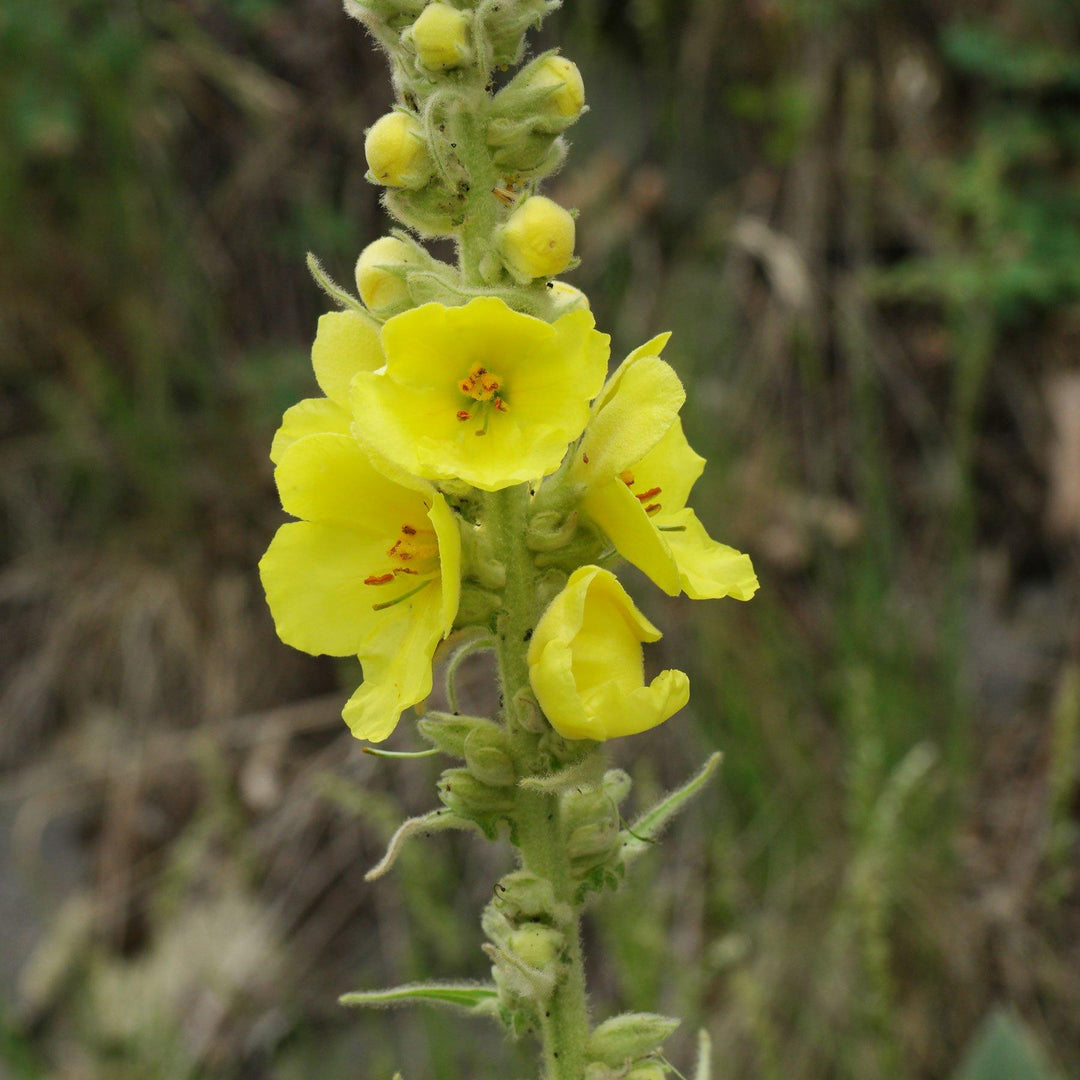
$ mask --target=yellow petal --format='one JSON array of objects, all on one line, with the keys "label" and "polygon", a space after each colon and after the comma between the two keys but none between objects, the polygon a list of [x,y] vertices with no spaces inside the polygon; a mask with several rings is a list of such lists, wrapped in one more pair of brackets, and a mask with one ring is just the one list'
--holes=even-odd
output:
[{"label": "yellow petal", "polygon": [[329,432],[348,434],[351,418],[347,410],[326,398],[313,398],[300,401],[285,412],[282,423],[273,437],[269,458],[276,464],[280,461],[286,449],[294,442],[308,435]]},{"label": "yellow petal", "polygon": [[640,360],[649,357],[659,358],[671,337],[671,332],[662,332],[634,350],[622,361],[606,383],[594,406],[594,411],[604,406],[609,398],[617,389],[618,383],[627,370]]},{"label": "yellow petal", "polygon": [[528,655],[531,684],[541,706],[554,728],[566,738],[601,740],[642,731],[663,722],[687,702],[690,684],[683,672],[665,671],[646,687],[643,675],[642,642],[658,640],[660,633],[635,606],[613,574],[594,566],[580,567],[545,612],[535,630]]},{"label": "yellow petal", "polygon": [[681,530],[663,533],[678,570],[682,588],[691,599],[711,599],[729,597],[745,601],[750,599],[758,589],[758,581],[749,556],[716,541],[710,537],[692,509],[686,508],[658,522],[659,526]]},{"label": "yellow petal", "polygon": [[[389,479],[377,470],[351,435],[320,433],[303,438],[287,447],[280,459],[275,476],[283,509],[293,516],[311,521],[336,522],[392,542],[405,522],[418,526],[428,514],[432,490],[426,484],[419,492],[414,486],[406,487]],[[426,502],[422,493],[425,487],[429,493]]]},{"label": "yellow petal", "polygon": [[428,517],[435,531],[439,549],[441,580],[441,602],[438,621],[438,629],[442,637],[446,637],[451,631],[458,612],[461,580],[461,535],[457,519],[441,493],[434,492]]},{"label": "yellow petal", "polygon": [[281,526],[259,564],[260,575],[279,638],[287,644],[309,653],[345,656],[357,653],[380,613],[373,611],[375,587],[364,584],[364,580],[378,564],[386,540],[339,525],[300,521]]},{"label": "yellow petal", "polygon": [[646,356],[621,369],[613,390],[606,394],[604,404],[593,412],[574,463],[575,478],[586,483],[595,483],[610,479],[637,463],[649,453],[677,421],[679,411],[685,400],[685,389],[671,366],[655,356]]},{"label": "yellow petal", "polygon": [[677,596],[681,587],[680,577],[668,544],[645,511],[641,503],[623,481],[616,479],[589,487],[581,503],[581,510],[605,533],[621,556],[643,572],[668,595]]},{"label": "yellow petal", "polygon": [[377,330],[372,322],[356,311],[349,310],[325,314],[319,319],[317,333],[312,349],[312,362],[317,382],[327,398],[347,409],[349,385],[354,375],[361,371],[373,371],[383,366],[384,360]]},{"label": "yellow petal", "polygon": [[395,609],[382,613],[388,616],[359,648],[364,680],[344,707],[342,716],[356,737],[374,742],[382,741],[393,731],[403,711],[428,696],[432,688],[432,657],[442,634],[440,605],[434,593],[427,590],[415,600],[408,614]]}]

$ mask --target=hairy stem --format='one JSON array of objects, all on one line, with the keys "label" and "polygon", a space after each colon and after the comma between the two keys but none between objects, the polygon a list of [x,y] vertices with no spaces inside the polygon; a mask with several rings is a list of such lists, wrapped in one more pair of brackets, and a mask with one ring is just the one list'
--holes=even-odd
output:
[{"label": "hairy stem", "polygon": [[[561,926],[567,944],[560,962],[557,982],[540,1022],[545,1080],[582,1080],[589,1030],[583,957],[580,936],[580,905],[577,901],[556,794],[517,787],[513,817],[516,828],[516,838],[524,868],[551,882],[559,907],[568,914]],[[536,734],[527,727],[520,713],[520,693],[529,689],[527,643],[538,614],[536,570],[524,541],[529,494],[526,485],[497,492],[490,497],[488,513],[507,572],[496,645],[505,716],[515,744],[515,755],[524,772],[542,771]]]}]

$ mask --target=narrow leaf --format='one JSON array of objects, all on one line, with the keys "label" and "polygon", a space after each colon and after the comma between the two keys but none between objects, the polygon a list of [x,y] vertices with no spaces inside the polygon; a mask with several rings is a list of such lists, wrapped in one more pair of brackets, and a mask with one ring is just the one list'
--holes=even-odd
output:
[{"label": "narrow leaf", "polygon": [[694,1080],[711,1080],[712,1075],[711,1040],[706,1029],[700,1029],[698,1035],[698,1059],[694,1076]]},{"label": "narrow leaf", "polygon": [[705,785],[715,773],[723,756],[718,752],[710,756],[701,770],[684,785],[668,794],[637,819],[629,829],[622,830],[624,862],[630,863],[646,851],[659,836],[665,827]]},{"label": "narrow leaf", "polygon": [[497,991],[494,985],[474,983],[432,983],[411,984],[386,990],[353,992],[342,995],[339,999],[339,1004],[346,1006],[385,1008],[416,1004],[428,1004],[483,1013],[489,1012],[497,1001]]},{"label": "narrow leaf", "polygon": [[426,836],[432,832],[456,829],[466,830],[474,827],[472,823],[461,818],[443,807],[423,815],[406,820],[393,835],[383,859],[365,875],[365,880],[373,881],[387,873],[396,861],[406,841],[417,836]]}]

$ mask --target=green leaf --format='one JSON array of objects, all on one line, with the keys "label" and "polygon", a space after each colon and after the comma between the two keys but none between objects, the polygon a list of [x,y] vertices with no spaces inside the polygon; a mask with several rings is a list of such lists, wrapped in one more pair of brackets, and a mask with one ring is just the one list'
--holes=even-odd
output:
[{"label": "green leaf", "polygon": [[498,999],[495,985],[474,983],[430,983],[411,984],[385,990],[353,992],[342,995],[338,1003],[345,1006],[388,1008],[416,1004],[430,1004],[482,1014],[494,1014]]},{"label": "green leaf", "polygon": [[465,830],[474,828],[474,824],[441,807],[424,815],[406,820],[393,835],[383,859],[365,875],[365,881],[373,881],[387,873],[395,863],[406,841],[417,836],[426,836],[433,832],[455,829]]},{"label": "green leaf", "polygon": [[998,1008],[986,1019],[970,1045],[954,1080],[1057,1080],[1057,1073],[1050,1068],[1034,1037],[1024,1023],[1008,1010]]},{"label": "green leaf", "polygon": [[685,784],[664,797],[636,820],[630,828],[622,830],[624,862],[630,863],[650,848],[651,844],[655,842],[664,828],[709,781],[720,765],[722,754],[718,752],[710,756],[700,771]]}]

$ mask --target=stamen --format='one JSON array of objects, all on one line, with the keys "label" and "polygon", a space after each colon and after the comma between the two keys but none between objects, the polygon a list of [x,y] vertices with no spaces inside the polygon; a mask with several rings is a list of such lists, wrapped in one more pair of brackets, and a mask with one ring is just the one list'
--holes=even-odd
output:
[{"label": "stamen", "polygon": [[667,532],[685,532],[688,527],[681,525],[679,526],[658,526],[656,531]]},{"label": "stamen", "polygon": [[387,584],[395,579],[394,572],[389,572],[381,575],[373,575],[369,576],[364,579],[364,584],[375,586]]},{"label": "stamen", "polygon": [[662,508],[660,503],[655,503],[645,507],[645,511],[647,515],[651,515],[657,512]]},{"label": "stamen", "polygon": [[373,610],[378,611],[385,610],[411,598],[432,583],[433,578],[429,578],[411,590],[399,596],[392,600],[373,605]]},{"label": "stamen", "polygon": [[620,473],[620,478],[628,487],[632,487],[636,481],[633,473],[629,468]]},{"label": "stamen", "polygon": [[463,422],[467,421],[471,419],[471,414],[466,410],[459,410],[456,414],[458,420]]},{"label": "stamen", "polygon": [[407,536],[411,536],[416,535],[418,529],[406,523],[401,526],[401,532]]},{"label": "stamen", "polygon": [[662,488],[658,486],[650,489],[644,493],[636,494],[636,498],[643,502],[645,502],[655,497],[661,493]]}]

